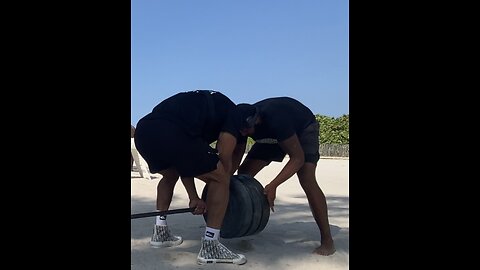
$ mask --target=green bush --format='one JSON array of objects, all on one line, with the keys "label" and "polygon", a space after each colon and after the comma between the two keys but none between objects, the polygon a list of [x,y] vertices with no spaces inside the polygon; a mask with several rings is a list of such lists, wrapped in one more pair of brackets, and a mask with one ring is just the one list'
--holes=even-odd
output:
[{"label": "green bush", "polygon": [[349,144],[349,115],[343,115],[337,118],[316,114],[316,118],[320,125],[320,132],[319,136],[320,144]]}]

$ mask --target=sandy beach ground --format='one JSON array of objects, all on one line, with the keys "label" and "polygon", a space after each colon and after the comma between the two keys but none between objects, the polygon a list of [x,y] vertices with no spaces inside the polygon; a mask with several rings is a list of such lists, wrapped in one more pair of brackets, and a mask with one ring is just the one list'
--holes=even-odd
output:
[{"label": "sandy beach ground", "polygon": [[[275,203],[275,212],[271,212],[269,220],[264,230],[254,235],[228,239],[219,239],[222,243],[235,252],[243,254],[247,257],[247,263],[243,265],[219,264],[197,265],[196,260],[200,247],[200,239],[204,232],[205,226],[203,216],[188,213],[176,214],[168,216],[168,223],[171,230],[175,235],[181,235],[184,240],[180,246],[165,248],[152,248],[149,243],[155,220],[155,216],[131,220],[131,270],[162,269],[166,270],[177,269],[257,269],[268,270],[272,269],[332,270],[349,269],[349,159],[338,159],[322,158],[318,163],[316,174],[318,182],[326,196],[329,209],[330,226],[337,250],[333,256],[323,256],[312,254],[313,249],[320,245],[320,237],[318,228],[313,218],[305,195],[295,175],[278,187]],[[156,186],[161,177],[155,177],[150,180],[140,177],[139,172],[131,172],[131,214],[155,211]],[[287,158],[281,163],[273,162],[259,173],[255,178],[264,186],[275,177],[288,160]],[[178,180],[170,209],[188,208],[188,196],[182,184]],[[195,178],[197,191],[200,197],[205,183]]]}]

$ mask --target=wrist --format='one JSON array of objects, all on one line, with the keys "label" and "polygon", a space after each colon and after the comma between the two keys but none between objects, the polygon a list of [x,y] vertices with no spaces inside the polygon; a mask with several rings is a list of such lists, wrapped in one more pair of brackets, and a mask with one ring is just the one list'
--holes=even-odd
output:
[{"label": "wrist", "polygon": [[269,187],[272,188],[276,189],[279,185],[278,182],[277,182],[274,180],[269,183]]}]

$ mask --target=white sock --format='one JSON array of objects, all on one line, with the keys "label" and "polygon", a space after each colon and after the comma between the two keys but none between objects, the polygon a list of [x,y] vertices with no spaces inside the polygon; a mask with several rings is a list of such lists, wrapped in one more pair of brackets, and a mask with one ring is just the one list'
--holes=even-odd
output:
[{"label": "white sock", "polygon": [[218,240],[220,234],[220,230],[219,229],[209,228],[211,227],[206,227],[205,234],[205,239],[208,240]]},{"label": "white sock", "polygon": [[159,215],[161,216],[156,216],[156,225],[165,226],[167,226],[166,216],[163,216]]}]

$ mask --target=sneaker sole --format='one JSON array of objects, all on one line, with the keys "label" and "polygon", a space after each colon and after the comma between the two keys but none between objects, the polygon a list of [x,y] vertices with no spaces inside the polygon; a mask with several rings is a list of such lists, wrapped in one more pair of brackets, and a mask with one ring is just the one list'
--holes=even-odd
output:
[{"label": "sneaker sole", "polygon": [[181,241],[175,242],[154,242],[150,241],[150,245],[154,248],[170,247],[179,245],[184,242],[183,241],[182,239]]},{"label": "sneaker sole", "polygon": [[197,263],[201,265],[210,264],[221,263],[225,263],[241,265],[245,264],[247,261],[245,257],[244,257],[236,261],[224,259],[203,259],[197,258]]}]

